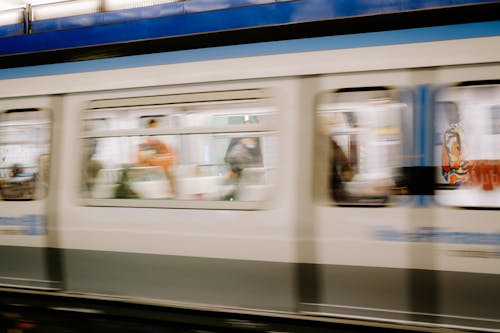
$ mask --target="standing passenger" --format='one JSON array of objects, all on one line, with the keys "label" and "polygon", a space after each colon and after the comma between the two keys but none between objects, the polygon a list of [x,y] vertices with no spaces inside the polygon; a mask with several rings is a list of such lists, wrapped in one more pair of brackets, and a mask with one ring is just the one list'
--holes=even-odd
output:
[{"label": "standing passenger", "polygon": [[[237,185],[241,179],[242,173],[245,168],[256,167],[263,167],[263,161],[260,137],[245,137],[243,138],[233,138],[228,146],[224,160],[230,166],[231,170],[230,177]],[[234,200],[236,196],[236,190],[225,197],[228,200]],[[244,124],[250,124],[251,122],[249,117],[245,116]]]}]

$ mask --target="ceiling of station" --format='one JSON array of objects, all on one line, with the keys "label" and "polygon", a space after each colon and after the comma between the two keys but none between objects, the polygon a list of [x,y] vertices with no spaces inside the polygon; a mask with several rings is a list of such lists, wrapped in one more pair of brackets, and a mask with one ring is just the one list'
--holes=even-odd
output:
[{"label": "ceiling of station", "polygon": [[27,4],[37,5],[41,4],[54,3],[60,2],[66,0],[1,0],[0,3],[0,10],[4,10],[16,8],[23,7]]},{"label": "ceiling of station", "polygon": [[[107,11],[148,6],[156,5],[181,1],[183,0],[0,0],[0,11],[4,11],[12,9],[23,8],[28,4],[37,7],[45,7],[49,11],[64,11],[69,15],[74,9],[76,14],[80,14],[79,11],[84,10],[90,6],[93,7],[97,6],[97,7]],[[50,6],[38,6],[40,5],[55,4],[59,3],[58,5]]]}]

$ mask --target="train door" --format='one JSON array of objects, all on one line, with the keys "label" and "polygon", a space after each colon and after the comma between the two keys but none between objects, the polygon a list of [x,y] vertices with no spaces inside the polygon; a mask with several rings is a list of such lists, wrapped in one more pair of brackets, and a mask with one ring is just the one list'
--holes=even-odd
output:
[{"label": "train door", "polygon": [[427,242],[432,240],[436,245],[436,268],[440,270],[439,277],[439,299],[442,321],[447,324],[498,328],[500,324],[499,308],[500,302],[500,128],[500,65],[484,65],[458,68],[444,68],[436,71],[435,78],[436,85],[430,95],[434,113],[433,122],[433,132],[430,138],[436,174],[436,188],[434,204],[434,226],[429,226],[420,237]]},{"label": "train door", "polygon": [[49,199],[51,190],[49,173],[52,157],[51,141],[52,123],[52,108],[50,98],[20,98],[0,101],[0,256],[1,260],[0,271],[0,285],[9,286],[18,286],[41,289],[50,289],[55,287],[50,262],[54,252],[49,249]]},{"label": "train door", "polygon": [[294,122],[295,99],[288,98],[295,89],[294,80],[255,80],[168,86],[72,94],[65,99],[65,110],[75,110],[64,114],[67,139],[63,144],[65,155],[62,176],[65,180],[60,203],[65,209],[61,215],[61,246],[64,252],[65,288],[70,291],[237,307],[291,310],[293,305],[293,245],[290,207],[296,193],[293,182],[283,181],[293,178],[293,150],[288,147],[281,149],[280,143],[295,133],[287,120]]},{"label": "train door", "polygon": [[[389,71],[374,73],[346,74],[319,77],[317,84],[317,92],[315,98],[315,142],[313,174],[313,204],[309,214],[314,217],[309,232],[313,241],[308,248],[307,255],[303,256],[299,278],[301,282],[300,311],[346,316],[381,318],[396,320],[407,320],[413,309],[411,298],[412,273],[410,269],[419,266],[404,238],[397,239],[399,230],[411,228],[417,218],[415,208],[415,197],[410,195],[414,189],[407,181],[407,175],[417,169],[418,161],[415,157],[415,142],[419,140],[414,129],[416,114],[414,107],[418,92],[407,87],[413,87],[413,77],[411,71]],[[392,242],[386,241],[386,237],[395,237]]]}]

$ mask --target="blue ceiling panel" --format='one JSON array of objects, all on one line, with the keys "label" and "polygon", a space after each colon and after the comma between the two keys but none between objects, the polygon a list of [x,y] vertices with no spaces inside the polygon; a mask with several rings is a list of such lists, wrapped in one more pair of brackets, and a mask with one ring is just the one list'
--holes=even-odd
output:
[{"label": "blue ceiling panel", "polygon": [[196,13],[209,11],[216,10],[220,10],[238,7],[252,6],[257,5],[267,4],[277,2],[274,0],[213,0],[209,1],[203,0],[191,0],[184,2],[185,13]]},{"label": "blue ceiling panel", "polygon": [[8,25],[0,26],[0,37],[16,36],[24,34],[24,25],[23,23],[19,23],[17,24],[12,24]]},{"label": "blue ceiling panel", "polygon": [[184,2],[174,2],[176,3],[171,3],[152,6],[120,10],[110,11],[104,13],[104,23],[108,24],[113,23],[130,21],[134,20],[156,18],[168,16],[180,15],[185,14],[184,6]]},{"label": "blue ceiling panel", "polygon": [[31,27],[32,33],[36,33],[50,31],[69,29],[76,28],[93,26],[102,25],[104,21],[103,18],[103,13],[95,13],[93,14],[89,14],[67,17],[58,18],[35,21],[33,21]]}]

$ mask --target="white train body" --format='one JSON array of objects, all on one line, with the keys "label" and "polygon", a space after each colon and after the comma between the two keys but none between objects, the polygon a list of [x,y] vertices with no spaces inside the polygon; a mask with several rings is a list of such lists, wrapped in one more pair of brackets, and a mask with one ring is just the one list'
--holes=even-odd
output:
[{"label": "white train body", "polygon": [[[409,105],[410,133],[401,132],[414,154],[426,136],[434,134],[423,122],[433,123],[431,111],[422,116],[421,88],[430,94],[440,87],[472,81],[491,81],[500,79],[500,36],[394,44],[242,57],[230,56],[235,47],[223,47],[228,55],[225,59],[171,62],[166,54],[166,64],[140,65],[128,68],[108,69],[96,60],[95,70],[28,76],[0,80],[0,110],[41,109],[51,111],[50,179],[46,198],[30,201],[1,201],[0,247],[7,264],[2,269],[0,281],[5,285],[47,289],[59,288],[72,292],[230,307],[373,318],[398,321],[424,321],[438,324],[496,329],[500,327],[498,312],[500,261],[500,219],[498,195],[480,200],[477,209],[459,209],[469,204],[445,206],[446,200],[437,189],[435,196],[411,195],[385,205],[337,205],[328,197],[325,173],[329,163],[318,144],[318,95],[346,88],[387,87],[416,96]],[[208,96],[213,100],[231,101],[231,95],[250,91],[259,93],[276,115],[273,125],[255,124],[256,133],[273,133],[276,145],[272,196],[237,202],[158,199],[152,194],[151,200],[87,198],[82,195],[83,143],[86,137],[82,119],[90,104],[141,98],[146,102],[156,96]],[[40,219],[40,230],[29,232],[11,230],[27,225],[13,221],[31,215]],[[416,162],[423,157],[404,155],[406,167],[438,165],[438,159]],[[189,135],[191,130],[174,128],[173,132],[157,133],[164,135]],[[492,159],[500,159],[498,141]],[[58,270],[61,284],[54,280],[53,270]],[[496,99],[490,102],[500,104],[498,85]],[[426,147],[422,154],[433,157]]]}]

